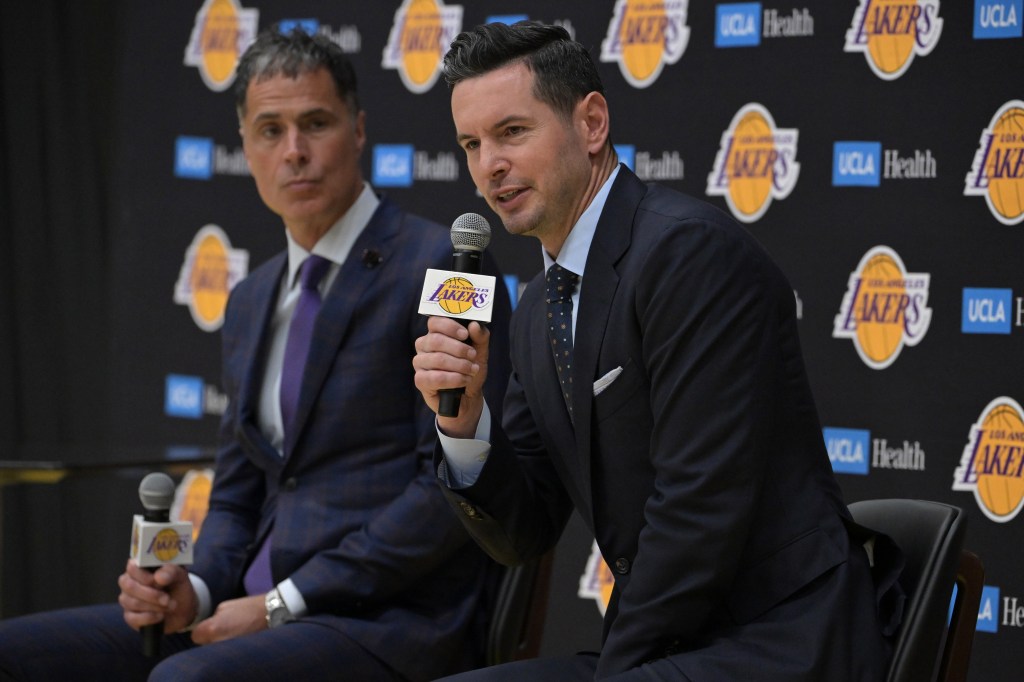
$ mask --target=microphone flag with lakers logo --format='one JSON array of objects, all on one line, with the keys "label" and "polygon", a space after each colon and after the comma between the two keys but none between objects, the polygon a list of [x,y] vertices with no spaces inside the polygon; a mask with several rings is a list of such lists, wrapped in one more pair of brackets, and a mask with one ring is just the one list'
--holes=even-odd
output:
[{"label": "microphone flag with lakers logo", "polygon": [[[481,274],[482,254],[490,242],[491,232],[490,225],[484,217],[474,213],[466,213],[456,218],[451,229],[451,239],[454,247],[452,271],[427,269],[418,312],[424,315],[449,317],[458,320],[464,325],[474,320],[482,323],[491,322],[496,281],[496,277]],[[447,417],[457,417],[464,388],[441,389],[438,414]]]},{"label": "microphone flag with lakers logo", "polygon": [[444,316],[465,321],[491,322],[496,281],[494,276],[480,274],[481,257],[490,240],[490,226],[484,217],[473,213],[467,213],[458,217],[452,225],[451,236],[454,249],[452,270],[427,269],[418,312],[423,315]]}]

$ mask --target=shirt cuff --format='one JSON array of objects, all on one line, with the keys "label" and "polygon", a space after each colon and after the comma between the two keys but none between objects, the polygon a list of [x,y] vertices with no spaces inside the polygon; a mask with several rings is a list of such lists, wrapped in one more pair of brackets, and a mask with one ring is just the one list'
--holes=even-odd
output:
[{"label": "shirt cuff", "polygon": [[208,587],[203,579],[194,573],[189,573],[188,577],[191,583],[198,602],[197,614],[193,622],[182,631],[188,632],[192,630],[198,623],[211,615],[212,611],[212,598]]},{"label": "shirt cuff", "polygon": [[491,447],[489,441],[491,426],[491,415],[485,401],[474,439],[462,439],[450,437],[442,433],[435,423],[443,455],[447,465],[448,480],[446,482],[450,488],[455,489],[470,487],[475,483],[487,459]]},{"label": "shirt cuff", "polygon": [[294,617],[298,618],[306,615],[308,611],[307,606],[301,594],[290,578],[278,583],[277,588],[288,609],[289,613]]}]

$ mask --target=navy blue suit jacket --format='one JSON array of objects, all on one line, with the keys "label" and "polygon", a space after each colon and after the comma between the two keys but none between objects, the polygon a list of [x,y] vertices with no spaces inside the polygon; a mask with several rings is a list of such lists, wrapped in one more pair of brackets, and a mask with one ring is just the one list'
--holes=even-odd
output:
[{"label": "navy blue suit jacket", "polygon": [[[499,561],[512,564],[538,555],[555,544],[574,506],[593,532],[615,579],[596,676],[644,679],[737,680],[883,680],[889,654],[876,608],[876,593],[859,529],[853,526],[832,473],[800,352],[792,288],[762,248],[728,216],[707,204],[655,185],[647,186],[623,166],[607,200],[586,263],[577,318],[572,372],[575,425],[569,421],[547,340],[543,273],[529,284],[512,319],[513,374],[507,394],[503,429],[493,434],[491,453],[474,487],[445,491],[474,537]],[[615,370],[621,373],[595,397],[594,381]],[[882,592],[894,579],[891,572],[881,578]]]},{"label": "navy blue suit jacket", "polygon": [[[231,294],[223,330],[224,389],[231,401],[223,420],[215,480],[192,571],[203,578],[211,590],[214,603],[243,595],[242,578],[259,544],[273,525],[271,564],[275,583],[290,577],[306,601],[310,618],[342,631],[411,680],[426,680],[479,662],[481,592],[487,559],[473,544],[447,506],[433,477],[430,458],[436,436],[434,419],[413,382],[414,341],[425,332],[426,319],[416,312],[425,269],[451,267],[452,249],[448,228],[402,212],[385,198],[361,234],[322,303],[303,380],[295,427],[289,436],[284,460],[263,437],[257,419],[270,322],[287,258],[283,252],[252,272]],[[501,286],[492,327],[498,347],[490,362],[507,373],[508,295]],[[379,263],[367,265],[361,255],[367,250],[379,253]]]}]

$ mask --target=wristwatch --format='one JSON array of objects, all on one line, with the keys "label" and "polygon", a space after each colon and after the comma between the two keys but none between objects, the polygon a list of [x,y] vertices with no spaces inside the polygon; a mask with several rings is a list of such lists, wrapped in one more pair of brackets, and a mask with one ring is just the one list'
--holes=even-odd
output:
[{"label": "wristwatch", "polygon": [[266,613],[266,617],[268,628],[274,628],[285,623],[292,621],[294,618],[288,608],[284,600],[276,587],[266,594],[265,599]]}]

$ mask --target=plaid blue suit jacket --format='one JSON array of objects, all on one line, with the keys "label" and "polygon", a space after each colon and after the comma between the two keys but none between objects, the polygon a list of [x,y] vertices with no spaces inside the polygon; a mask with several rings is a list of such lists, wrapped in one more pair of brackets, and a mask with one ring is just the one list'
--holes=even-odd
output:
[{"label": "plaid blue suit jacket", "polygon": [[[286,459],[279,456],[262,434],[256,419],[270,323],[287,259],[283,252],[252,272],[231,294],[223,330],[223,385],[231,401],[222,423],[214,486],[192,570],[210,586],[214,604],[243,595],[242,576],[266,533],[273,527],[271,566],[275,583],[290,577],[305,599],[311,618],[345,633],[411,680],[428,679],[478,663],[481,643],[481,594],[488,561],[470,540],[441,495],[430,464],[435,437],[434,416],[413,384],[414,341],[425,332],[426,318],[416,312],[426,268],[450,269],[452,249],[448,228],[405,213],[384,198],[323,300],[303,380],[295,427],[285,445]],[[500,406],[508,373],[507,328],[510,307],[507,293],[501,286],[492,329],[489,405]],[[366,251],[379,253],[378,261],[362,258]]]}]

